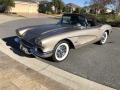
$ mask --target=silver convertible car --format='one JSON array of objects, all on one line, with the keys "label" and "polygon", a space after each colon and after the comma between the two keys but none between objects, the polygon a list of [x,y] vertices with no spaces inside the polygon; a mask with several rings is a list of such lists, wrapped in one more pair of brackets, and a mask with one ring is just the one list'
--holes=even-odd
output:
[{"label": "silver convertible car", "polygon": [[104,24],[99,24],[96,19],[88,15],[74,14],[64,14],[60,20],[58,24],[43,25],[37,28],[33,27],[28,28],[19,30],[16,30],[17,35],[19,38],[20,44],[20,48],[24,53],[29,55],[33,55],[37,57],[45,58],[52,57],[53,60],[58,62],[62,61],[66,59],[69,53],[70,49],[76,49],[81,47],[82,46],[93,43],[97,43],[96,42],[101,45],[105,44],[112,30],[112,28],[110,25]]}]

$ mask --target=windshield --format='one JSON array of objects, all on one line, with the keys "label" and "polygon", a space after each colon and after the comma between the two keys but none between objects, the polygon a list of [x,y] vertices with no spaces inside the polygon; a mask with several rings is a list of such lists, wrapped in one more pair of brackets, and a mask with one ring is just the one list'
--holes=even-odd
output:
[{"label": "windshield", "polygon": [[85,18],[81,16],[75,16],[77,15],[73,16],[67,15],[65,16],[63,16],[61,20],[61,24],[74,25],[80,24],[81,26],[85,26]]}]

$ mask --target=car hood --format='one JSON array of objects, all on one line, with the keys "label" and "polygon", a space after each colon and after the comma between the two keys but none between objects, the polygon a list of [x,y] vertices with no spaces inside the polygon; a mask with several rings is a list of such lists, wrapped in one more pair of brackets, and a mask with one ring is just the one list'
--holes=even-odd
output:
[{"label": "car hood", "polygon": [[32,43],[35,42],[35,39],[38,38],[42,39],[45,38],[55,35],[66,32],[67,32],[71,29],[67,29],[71,27],[60,25],[41,25],[43,26],[28,28],[27,30],[24,34],[22,38],[25,40],[26,40]]}]

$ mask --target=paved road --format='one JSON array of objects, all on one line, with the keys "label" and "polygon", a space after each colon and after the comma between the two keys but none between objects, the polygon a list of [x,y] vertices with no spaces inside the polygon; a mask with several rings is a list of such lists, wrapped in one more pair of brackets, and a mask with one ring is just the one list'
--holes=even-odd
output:
[{"label": "paved road", "polygon": [[28,17],[28,19],[26,18],[24,19],[14,21],[10,21],[6,23],[0,24],[0,38],[9,37],[16,35],[15,32],[16,29],[26,27],[35,26],[39,26],[43,24],[47,24],[52,23],[50,24],[57,22],[57,20],[56,19],[48,18],[33,18],[29,19]]},{"label": "paved road", "polygon": [[[60,63],[56,63],[48,60],[41,60],[44,62],[48,63],[64,70],[68,71],[72,73],[83,77],[96,82],[99,83],[107,85],[114,88],[120,89],[120,52],[120,39],[119,41],[120,35],[120,29],[118,28],[119,29],[114,28],[113,31],[113,32],[107,44],[103,46],[99,46],[99,45],[92,44],[88,46],[86,46],[76,50],[71,50],[71,52],[66,61]],[[9,45],[13,47],[17,48],[17,45],[14,43],[15,29],[27,26],[31,26],[43,24],[53,23],[57,20],[49,19],[29,19],[27,20],[20,20],[12,22],[5,23],[1,25],[0,26],[0,38],[4,38],[4,39],[7,43],[7,45]]]}]

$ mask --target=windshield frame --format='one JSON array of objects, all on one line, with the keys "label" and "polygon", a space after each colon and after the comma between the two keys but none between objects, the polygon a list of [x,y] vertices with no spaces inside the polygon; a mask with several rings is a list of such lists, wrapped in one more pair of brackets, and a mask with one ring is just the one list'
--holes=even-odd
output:
[{"label": "windshield frame", "polygon": [[[72,26],[76,26],[77,24],[80,24],[82,26],[86,27],[87,21],[85,17],[81,15],[78,15],[78,14],[64,14],[60,20],[60,23],[61,25],[72,25]],[[73,21],[71,21],[69,20],[69,22],[68,23],[63,23],[63,19],[64,19],[64,17],[70,17],[70,19],[73,19]],[[80,18],[82,18],[82,20]],[[75,19],[76,21],[74,21]],[[80,22],[82,22],[80,23]],[[74,21],[74,22],[73,21]],[[73,22],[73,23],[72,23]],[[81,24],[82,23],[82,24]]]}]

